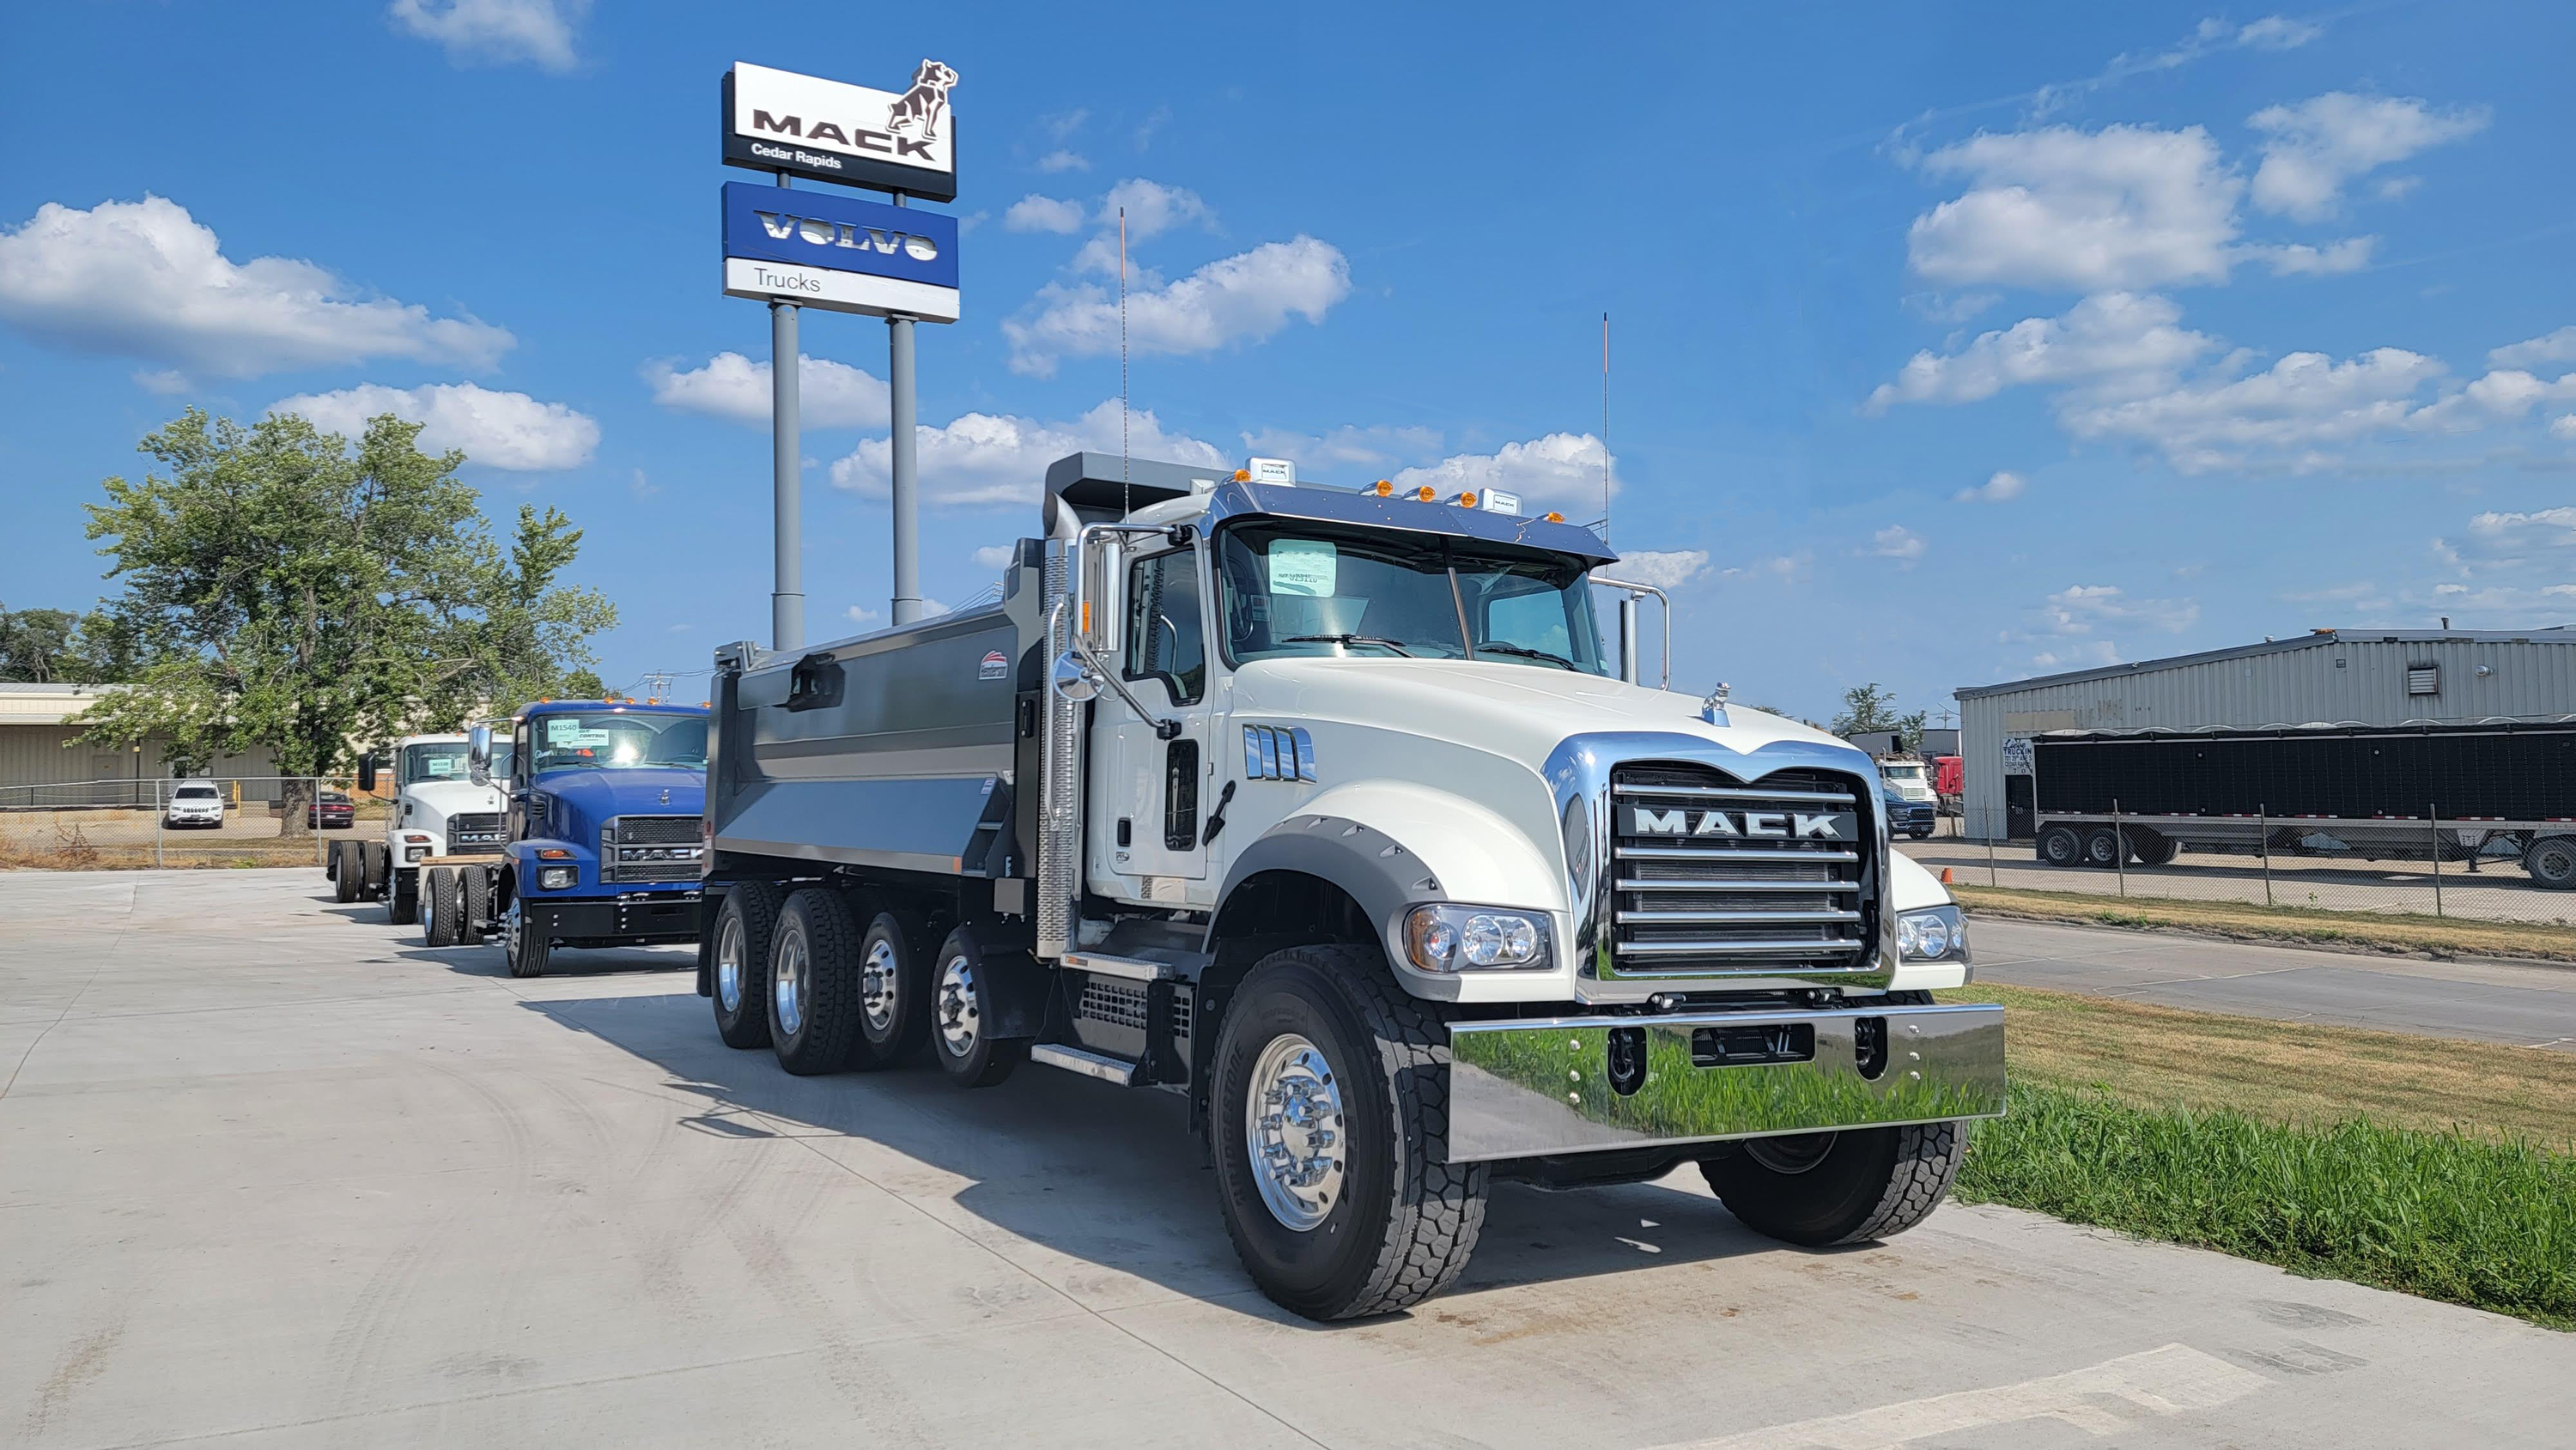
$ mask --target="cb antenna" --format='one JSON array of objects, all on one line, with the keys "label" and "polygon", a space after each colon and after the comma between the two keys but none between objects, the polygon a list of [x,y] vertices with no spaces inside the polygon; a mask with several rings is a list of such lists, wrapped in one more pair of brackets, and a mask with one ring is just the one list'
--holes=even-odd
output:
[{"label": "cb antenna", "polygon": [[1129,362],[1127,320],[1127,232],[1125,210],[1122,205],[1118,210],[1119,238],[1118,284],[1121,385],[1122,498],[1121,521],[1132,511],[1129,424]]},{"label": "cb antenna", "polygon": [[1604,546],[1608,545],[1610,536],[1611,466],[1610,435],[1610,315],[1606,310],[1602,315],[1602,406],[1603,488],[1602,535]]}]

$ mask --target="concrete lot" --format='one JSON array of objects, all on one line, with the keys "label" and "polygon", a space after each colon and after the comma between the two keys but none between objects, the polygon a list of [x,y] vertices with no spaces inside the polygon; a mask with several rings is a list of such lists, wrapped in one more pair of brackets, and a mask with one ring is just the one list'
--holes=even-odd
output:
[{"label": "concrete lot", "polygon": [[929,1072],[791,1080],[766,1055],[725,1051],[670,954],[564,954],[568,976],[511,982],[492,948],[426,952],[372,908],[332,908],[313,870],[0,876],[0,1442],[31,1445],[743,1444],[1241,1446],[2208,1446],[2565,1445],[2576,1418],[2576,1339],[2501,1318],[2073,1228],[2014,1211],[1952,1207],[1885,1247],[1809,1254],[1751,1237],[1690,1181],[1559,1196],[1502,1188],[1466,1284],[1410,1316],[1325,1330],[1277,1314],[1239,1275],[1175,1101],[1034,1068],[985,1094],[957,1094]]},{"label": "concrete lot", "polygon": [[2576,966],[2429,960],[2200,939],[2182,935],[1978,917],[1970,927],[1979,981],[2134,998],[2184,1008],[2490,1041],[2576,1052]]},{"label": "concrete lot", "polygon": [[[2060,891],[2264,904],[2267,900],[2264,863],[2256,856],[2186,852],[2164,867],[2128,866],[2124,873],[2088,868],[2055,868],[2037,862],[2030,842],[1996,842],[1990,859],[1986,844],[1941,835],[1924,841],[1900,840],[1897,846],[1935,873],[1949,866],[1960,884]],[[2436,914],[2433,868],[2429,861],[2340,862],[2312,857],[2275,856],[2270,863],[2270,902],[2280,906],[2315,909]],[[2441,863],[2439,912],[2468,919],[2554,923],[2576,930],[2576,894],[2535,888],[2518,864],[2489,858],[2473,876],[2462,861]]]}]

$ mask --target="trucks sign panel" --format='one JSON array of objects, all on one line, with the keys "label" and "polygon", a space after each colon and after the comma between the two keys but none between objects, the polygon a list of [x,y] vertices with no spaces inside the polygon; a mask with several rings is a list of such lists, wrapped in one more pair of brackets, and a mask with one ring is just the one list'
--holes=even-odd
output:
[{"label": "trucks sign panel", "polygon": [[954,121],[947,98],[958,72],[941,62],[924,59],[904,92],[888,92],[740,62],[727,71],[722,84],[722,151],[726,164],[950,201],[956,196]]},{"label": "trucks sign panel", "polygon": [[935,321],[953,321],[959,316],[958,225],[955,217],[838,194],[735,182],[721,188],[722,234],[726,294],[761,299],[781,298],[805,305],[875,315],[897,314]]}]

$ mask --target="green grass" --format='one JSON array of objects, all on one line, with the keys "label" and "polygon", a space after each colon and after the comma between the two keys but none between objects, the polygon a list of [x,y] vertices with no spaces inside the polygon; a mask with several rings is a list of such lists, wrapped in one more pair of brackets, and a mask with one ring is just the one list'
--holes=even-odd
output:
[{"label": "green grass", "polygon": [[2553,1328],[2576,1329],[2576,1160],[2523,1143],[2377,1126],[2355,1119],[2324,1127],[2267,1122],[2238,1112],[2143,1109],[2097,1091],[2016,1085],[2009,1117],[1977,1123],[1956,1191],[1963,1201],[1993,1201],[2145,1237],[2223,1251],[2312,1276],[2339,1278],[2521,1317]]}]

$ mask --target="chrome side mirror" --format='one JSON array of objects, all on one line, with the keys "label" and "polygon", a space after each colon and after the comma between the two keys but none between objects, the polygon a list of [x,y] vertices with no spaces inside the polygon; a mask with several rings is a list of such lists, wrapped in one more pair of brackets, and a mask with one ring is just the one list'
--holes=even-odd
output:
[{"label": "chrome side mirror", "polygon": [[474,725],[468,731],[468,769],[470,781],[479,786],[488,786],[490,782],[490,769],[492,742],[492,733],[489,725]]},{"label": "chrome side mirror", "polygon": [[1066,650],[1055,659],[1050,672],[1050,687],[1060,697],[1072,703],[1085,703],[1097,698],[1101,688],[1101,678],[1075,650]]}]

